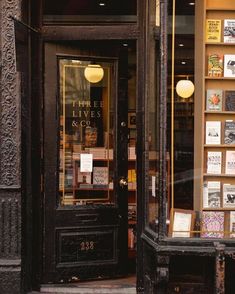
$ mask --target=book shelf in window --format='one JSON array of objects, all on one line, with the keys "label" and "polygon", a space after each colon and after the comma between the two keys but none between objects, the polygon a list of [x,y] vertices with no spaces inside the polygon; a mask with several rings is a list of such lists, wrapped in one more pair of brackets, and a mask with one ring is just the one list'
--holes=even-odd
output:
[{"label": "book shelf in window", "polygon": [[[200,227],[198,227],[199,236],[206,238],[235,238],[235,172],[231,174],[225,169],[228,163],[228,152],[234,152],[235,157],[235,139],[233,143],[225,143],[225,123],[228,121],[233,121],[235,126],[235,108],[229,111],[225,105],[225,100],[229,91],[234,91],[235,96],[235,71],[233,72],[233,62],[230,63],[230,57],[235,57],[235,36],[231,43],[224,42],[224,28],[225,20],[235,20],[235,2],[231,0],[226,1],[212,0],[203,0],[197,2],[196,11],[197,18],[196,23],[196,49],[195,92],[195,114],[194,167],[195,171],[194,182],[194,210],[199,212],[199,219]],[[206,216],[212,219],[218,217],[219,230],[215,232],[210,232],[205,223]],[[218,20],[220,31],[216,30],[213,37],[213,25],[209,30],[208,20],[210,20],[212,25]],[[234,187],[234,198],[229,196],[228,190],[232,192]],[[208,36],[217,41],[211,42],[207,40]],[[208,172],[208,170],[218,169],[216,173]],[[219,135],[218,141],[214,144],[213,140]],[[212,122],[212,126],[206,127],[208,122]],[[234,131],[231,128],[231,137]],[[216,70],[213,72],[213,65]],[[220,95],[220,89],[222,92],[221,97]],[[221,105],[218,104],[222,101]],[[217,122],[219,122],[219,128]]]}]

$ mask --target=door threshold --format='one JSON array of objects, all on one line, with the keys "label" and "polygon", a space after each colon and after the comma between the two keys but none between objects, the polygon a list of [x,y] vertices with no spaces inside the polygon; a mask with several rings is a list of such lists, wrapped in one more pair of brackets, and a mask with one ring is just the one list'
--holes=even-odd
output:
[{"label": "door threshold", "polygon": [[[67,284],[47,284],[41,285],[39,293],[43,293],[47,294],[51,293],[55,294],[59,293],[66,294],[81,294],[85,293],[88,294],[92,293],[113,294],[136,294],[136,279],[135,275],[123,278],[100,280],[87,281]],[[31,292],[35,294],[38,292]]]}]

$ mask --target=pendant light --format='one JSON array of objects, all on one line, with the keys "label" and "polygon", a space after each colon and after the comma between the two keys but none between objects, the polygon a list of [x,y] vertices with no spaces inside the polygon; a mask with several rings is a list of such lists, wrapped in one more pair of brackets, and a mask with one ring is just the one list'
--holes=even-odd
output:
[{"label": "pendant light", "polygon": [[84,75],[87,81],[89,81],[91,83],[96,83],[100,82],[103,78],[104,74],[104,71],[102,67],[98,64],[90,64],[85,68],[84,73]]}]

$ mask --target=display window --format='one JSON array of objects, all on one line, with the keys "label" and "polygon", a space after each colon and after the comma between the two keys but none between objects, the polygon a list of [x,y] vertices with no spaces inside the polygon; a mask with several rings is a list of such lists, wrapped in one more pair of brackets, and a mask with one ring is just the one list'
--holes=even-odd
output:
[{"label": "display window", "polygon": [[194,12],[182,18],[180,12],[172,10],[172,32],[169,38],[168,101],[168,149],[170,156],[170,190],[168,202],[168,210],[169,214],[167,236],[174,238],[198,238],[210,240],[219,239],[225,239],[234,240],[235,216],[235,142],[234,138],[235,130],[234,116],[235,112],[234,103],[235,92],[234,84],[235,72],[233,68],[235,63],[235,40],[234,36],[235,28],[235,6],[233,1],[224,1],[200,0],[190,9]]}]

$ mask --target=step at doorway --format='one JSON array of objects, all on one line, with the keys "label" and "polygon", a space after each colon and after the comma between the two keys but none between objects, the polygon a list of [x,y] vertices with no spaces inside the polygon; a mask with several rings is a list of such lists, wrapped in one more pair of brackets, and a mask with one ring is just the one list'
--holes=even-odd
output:
[{"label": "step at doorway", "polygon": [[101,280],[90,281],[68,284],[53,284],[41,285],[40,292],[32,292],[29,294],[37,294],[42,293],[47,294],[51,293],[55,294],[59,293],[68,294],[81,294],[85,293],[88,294],[93,293],[112,294],[136,294],[136,276],[132,275],[124,278]]}]

